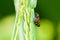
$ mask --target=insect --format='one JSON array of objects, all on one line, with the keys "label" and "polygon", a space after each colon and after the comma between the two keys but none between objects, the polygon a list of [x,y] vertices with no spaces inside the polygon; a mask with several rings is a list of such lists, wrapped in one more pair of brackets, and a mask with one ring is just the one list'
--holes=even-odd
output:
[{"label": "insect", "polygon": [[35,13],[35,15],[34,22],[36,26],[40,27],[40,18],[38,13]]}]

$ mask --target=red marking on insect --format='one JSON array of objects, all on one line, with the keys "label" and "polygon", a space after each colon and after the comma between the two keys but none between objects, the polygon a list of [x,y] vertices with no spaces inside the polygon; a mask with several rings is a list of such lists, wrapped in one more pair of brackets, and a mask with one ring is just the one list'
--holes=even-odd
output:
[{"label": "red marking on insect", "polygon": [[34,22],[36,26],[37,25],[39,28],[40,26],[40,20],[39,15],[40,14],[36,13],[35,14]]}]

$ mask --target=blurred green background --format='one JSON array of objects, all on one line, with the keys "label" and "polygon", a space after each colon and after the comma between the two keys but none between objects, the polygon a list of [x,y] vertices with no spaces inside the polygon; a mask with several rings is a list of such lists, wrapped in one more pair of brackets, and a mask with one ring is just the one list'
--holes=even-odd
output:
[{"label": "blurred green background", "polygon": [[[35,12],[39,13],[41,20],[41,27],[36,27],[36,30],[37,34],[36,32],[37,36],[37,40],[60,40],[60,0],[37,0],[37,7],[35,8]],[[14,2],[13,1],[15,0],[0,0],[0,40],[11,40],[11,37],[14,24],[15,16],[15,11]]]}]

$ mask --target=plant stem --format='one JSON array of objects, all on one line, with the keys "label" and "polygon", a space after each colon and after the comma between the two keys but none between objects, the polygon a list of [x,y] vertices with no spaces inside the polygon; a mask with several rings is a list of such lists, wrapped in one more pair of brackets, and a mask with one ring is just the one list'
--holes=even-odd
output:
[{"label": "plant stem", "polygon": [[[36,8],[32,5],[34,8],[31,7],[31,3],[33,4],[32,2],[32,0],[14,0],[15,8],[16,9],[16,21],[15,20],[14,31],[13,31],[12,39],[11,40],[18,40],[16,38],[17,37],[17,34],[19,35],[19,40],[36,40],[36,32],[35,31],[37,31],[35,30],[36,28],[35,29],[34,20],[33,19],[34,19],[34,8]],[[33,0],[33,1],[35,4],[34,5],[36,5],[35,1],[36,2],[36,0]],[[18,34],[19,33],[19,34]]]}]

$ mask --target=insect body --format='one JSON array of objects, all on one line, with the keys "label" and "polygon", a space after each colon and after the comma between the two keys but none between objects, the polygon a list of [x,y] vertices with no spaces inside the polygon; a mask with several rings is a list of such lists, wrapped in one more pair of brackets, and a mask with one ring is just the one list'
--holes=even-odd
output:
[{"label": "insect body", "polygon": [[40,27],[40,20],[39,15],[40,14],[36,13],[35,14],[34,22],[36,26]]}]

